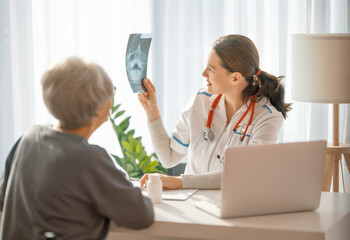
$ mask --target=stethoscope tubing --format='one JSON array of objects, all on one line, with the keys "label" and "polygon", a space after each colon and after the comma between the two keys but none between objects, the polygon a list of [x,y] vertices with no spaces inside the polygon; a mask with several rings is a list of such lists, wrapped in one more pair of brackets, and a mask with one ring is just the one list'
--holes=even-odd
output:
[{"label": "stethoscope tubing", "polygon": [[[247,109],[239,120],[234,127],[229,140],[225,147],[224,148],[224,152],[223,156],[217,155],[217,157],[221,164],[222,162],[223,164],[226,153],[226,149],[230,144],[233,138],[234,132],[235,134],[239,125],[244,119],[251,109],[250,117],[246,128],[241,139],[239,140],[243,141],[246,135],[247,131],[251,124],[254,114],[255,108],[256,96],[252,96],[251,101]],[[211,106],[211,107],[209,111],[208,116],[206,127],[203,133],[203,138],[204,140],[209,142],[213,141],[214,137],[214,133],[211,128],[211,127],[214,111],[222,95],[223,94],[219,94],[215,99]],[[219,137],[220,138],[222,134],[222,132]]]},{"label": "stethoscope tubing", "polygon": [[[211,106],[210,110],[209,111],[207,120],[206,127],[203,133],[203,139],[206,141],[211,142],[214,138],[214,134],[211,128],[212,121],[214,112],[217,105],[222,95],[223,94],[219,94],[215,99]],[[236,132],[237,128],[239,125],[244,119],[250,110],[251,109],[252,109],[248,123],[243,135],[241,139],[241,141],[243,141],[246,135],[248,129],[252,121],[254,114],[256,98],[258,98],[256,96],[252,96],[251,101],[246,111],[245,112],[236,124],[232,132]]]}]

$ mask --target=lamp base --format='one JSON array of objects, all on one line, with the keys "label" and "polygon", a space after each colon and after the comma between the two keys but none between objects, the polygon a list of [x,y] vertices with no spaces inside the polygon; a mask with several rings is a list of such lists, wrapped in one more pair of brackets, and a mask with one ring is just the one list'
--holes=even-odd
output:
[{"label": "lamp base", "polygon": [[350,144],[341,144],[338,146],[328,145],[327,148],[325,164],[324,170],[324,174],[322,187],[322,191],[330,191],[331,184],[332,178],[333,176],[333,192],[339,192],[339,162],[341,159],[342,155],[344,155],[345,160],[348,167],[349,173],[350,175]]}]

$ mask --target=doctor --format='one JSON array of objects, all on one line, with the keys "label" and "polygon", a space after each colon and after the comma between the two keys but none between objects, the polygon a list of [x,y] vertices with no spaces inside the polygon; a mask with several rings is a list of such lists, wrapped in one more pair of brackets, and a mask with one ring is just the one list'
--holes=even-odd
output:
[{"label": "doctor", "polygon": [[[282,77],[276,77],[264,71],[259,68],[259,57],[257,49],[250,39],[241,35],[227,35],[217,39],[209,53],[206,67],[202,75],[207,80],[207,88],[200,89],[185,107],[170,138],[164,127],[157,104],[156,89],[149,79],[142,80],[148,92],[138,94],[139,100],[147,115],[149,132],[156,152],[164,167],[170,168],[178,164],[187,155],[188,161],[184,174],[178,177],[162,175],[163,187],[169,189],[190,188],[211,189],[220,188],[220,182],[226,147],[232,146],[276,143],[283,121],[287,116],[287,112],[291,110],[291,104],[284,103],[284,87],[280,82]],[[141,186],[145,185],[148,179],[147,173],[141,180]]]}]

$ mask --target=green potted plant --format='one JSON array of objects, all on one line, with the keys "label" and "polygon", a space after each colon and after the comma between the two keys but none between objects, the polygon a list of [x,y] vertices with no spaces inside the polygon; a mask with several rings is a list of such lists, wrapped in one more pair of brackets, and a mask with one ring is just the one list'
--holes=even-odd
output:
[{"label": "green potted plant", "polygon": [[135,131],[134,129],[127,129],[129,128],[131,116],[128,116],[122,120],[119,120],[120,117],[125,114],[125,110],[120,110],[121,103],[116,105],[114,101],[110,112],[109,119],[117,136],[122,152],[123,156],[122,157],[112,154],[113,157],[120,167],[126,170],[130,178],[141,178],[144,174],[149,173],[166,173],[166,169],[162,166],[157,157],[155,153],[148,155],[142,143],[142,137],[134,137]]}]

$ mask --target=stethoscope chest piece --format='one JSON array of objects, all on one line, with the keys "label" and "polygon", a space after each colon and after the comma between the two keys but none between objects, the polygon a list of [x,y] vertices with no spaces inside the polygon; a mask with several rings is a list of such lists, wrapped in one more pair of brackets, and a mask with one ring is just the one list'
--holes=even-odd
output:
[{"label": "stethoscope chest piece", "polygon": [[214,140],[214,133],[211,128],[206,127],[204,130],[203,135],[203,139],[206,141],[210,142]]}]

